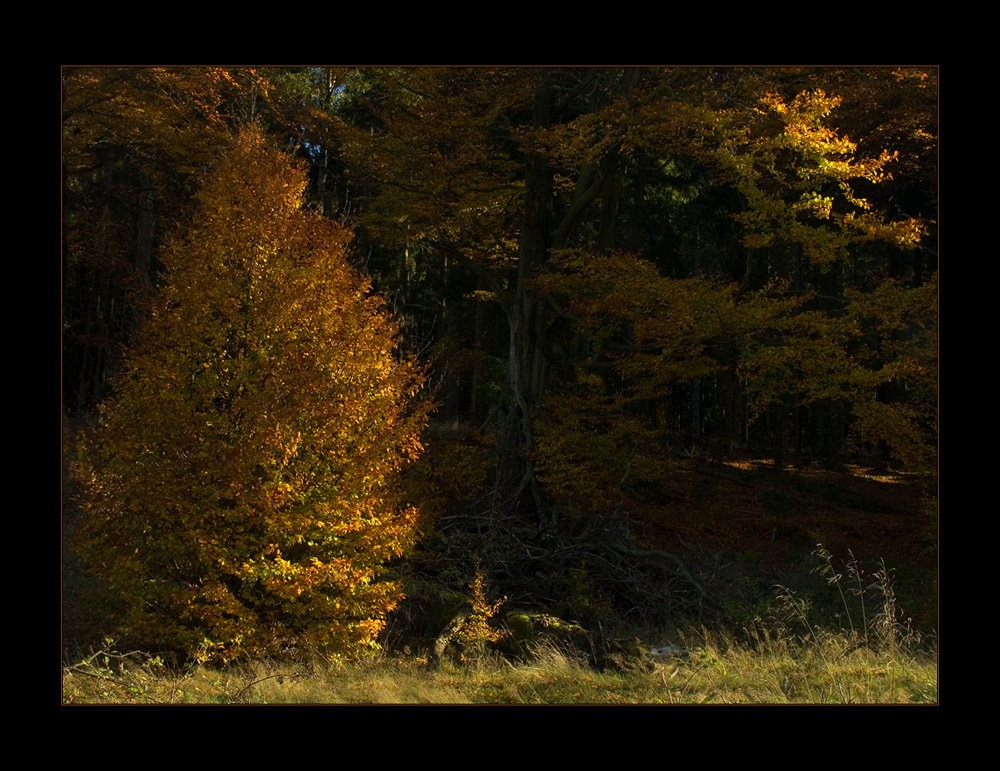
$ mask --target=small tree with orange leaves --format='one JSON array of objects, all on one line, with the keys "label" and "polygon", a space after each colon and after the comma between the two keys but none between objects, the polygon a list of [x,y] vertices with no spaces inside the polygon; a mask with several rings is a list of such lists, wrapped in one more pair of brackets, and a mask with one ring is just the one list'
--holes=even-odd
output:
[{"label": "small tree with orange leaves", "polygon": [[292,643],[339,651],[370,643],[401,596],[398,583],[386,579],[386,563],[411,548],[417,533],[416,512],[397,501],[392,483],[396,470],[417,455],[429,405],[416,399],[424,377],[421,368],[397,355],[397,327],[345,258],[350,232],[300,208],[307,176],[285,154],[269,149],[258,130],[245,133],[204,186],[191,228],[166,253],[167,281],[139,348],[132,356],[114,399],[103,410],[100,428],[85,437],[79,468],[87,517],[80,548],[125,601],[127,632],[142,641],[228,660],[247,655],[274,654]]}]

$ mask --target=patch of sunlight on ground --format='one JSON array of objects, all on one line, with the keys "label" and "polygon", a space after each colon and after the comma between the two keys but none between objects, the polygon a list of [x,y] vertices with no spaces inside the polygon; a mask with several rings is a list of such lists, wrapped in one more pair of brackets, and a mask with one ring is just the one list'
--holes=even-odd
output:
[{"label": "patch of sunlight on ground", "polygon": [[903,483],[911,480],[914,475],[906,472],[899,472],[879,473],[868,467],[852,464],[847,464],[845,468],[847,472],[856,477],[863,478],[878,482],[893,484]]},{"label": "patch of sunlight on ground", "polygon": [[[866,479],[882,483],[895,484],[910,482],[915,475],[904,471],[897,471],[879,472],[868,466],[857,464],[845,464],[844,469],[849,475],[859,478]],[[753,459],[723,459],[723,465],[743,471],[751,471],[773,467],[773,460],[765,458],[757,458]],[[804,470],[807,474],[809,469]]]},{"label": "patch of sunlight on ground", "polygon": [[772,465],[771,461],[764,459],[728,459],[723,461],[724,465],[744,471],[750,471],[758,469],[762,466]]}]

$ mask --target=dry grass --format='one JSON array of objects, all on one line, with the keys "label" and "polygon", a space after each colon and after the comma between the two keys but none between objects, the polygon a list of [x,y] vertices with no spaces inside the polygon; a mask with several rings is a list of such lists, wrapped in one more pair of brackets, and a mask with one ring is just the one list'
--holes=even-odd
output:
[{"label": "dry grass", "polygon": [[580,659],[551,647],[542,647],[531,661],[515,665],[493,657],[444,667],[434,673],[426,671],[420,658],[383,658],[351,662],[318,662],[308,666],[260,663],[222,669],[199,666],[180,672],[169,672],[157,659],[106,655],[66,668],[63,681],[64,703],[365,704],[617,704],[935,703],[937,699],[937,671],[934,652],[878,651],[856,646],[848,637],[831,634],[808,640],[761,637],[749,644],[705,633],[686,655],[656,663],[650,670],[619,673],[597,671]]}]

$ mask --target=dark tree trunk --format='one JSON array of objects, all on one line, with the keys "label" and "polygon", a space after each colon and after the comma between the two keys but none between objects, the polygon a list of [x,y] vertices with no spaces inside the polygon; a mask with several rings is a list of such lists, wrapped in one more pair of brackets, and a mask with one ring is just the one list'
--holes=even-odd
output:
[{"label": "dark tree trunk", "polygon": [[[505,304],[510,336],[507,379],[507,409],[499,440],[501,477],[511,494],[509,500],[516,500],[529,489],[541,527],[556,525],[555,515],[547,509],[541,487],[536,477],[533,458],[534,440],[533,417],[540,404],[549,372],[548,341],[550,328],[560,315],[549,297],[531,287],[530,281],[537,277],[552,251],[571,247],[591,207],[600,201],[597,248],[607,250],[613,245],[619,202],[620,150],[613,146],[598,160],[586,164],[579,169],[572,198],[558,214],[554,211],[554,170],[542,153],[529,150],[525,162],[525,184],[523,218],[520,236],[517,282],[511,299]],[[540,71],[535,86],[532,125],[535,129],[549,128],[556,119],[560,71]],[[625,93],[637,83],[639,70],[630,70],[621,75],[612,72],[615,82],[599,82],[608,74],[596,74],[590,84],[595,90],[587,111],[598,111],[609,102],[614,92]]]},{"label": "dark tree trunk", "polygon": [[[531,456],[534,445],[533,412],[539,405],[545,374],[544,343],[546,301],[529,288],[528,284],[547,257],[552,232],[553,174],[548,162],[538,154],[532,154],[526,162],[524,207],[520,243],[517,283],[512,301],[506,309],[510,339],[507,376],[508,410],[499,435],[500,469],[503,483],[511,489],[511,498],[515,499],[530,489],[540,526],[551,525]],[[552,117],[553,89],[544,74],[536,84],[533,120],[534,128],[549,127]]]}]

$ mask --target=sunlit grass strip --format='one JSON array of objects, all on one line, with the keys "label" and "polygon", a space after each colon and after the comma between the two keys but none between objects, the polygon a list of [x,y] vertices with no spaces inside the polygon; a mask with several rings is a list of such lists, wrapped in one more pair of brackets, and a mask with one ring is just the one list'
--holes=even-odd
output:
[{"label": "sunlit grass strip", "polygon": [[92,658],[64,670],[63,699],[65,703],[243,703],[434,704],[779,704],[935,703],[937,699],[937,669],[934,651],[907,652],[902,649],[883,652],[853,646],[847,636],[830,634],[804,641],[761,637],[751,644],[737,644],[730,637],[704,634],[687,656],[656,663],[650,670],[621,673],[596,671],[581,660],[544,647],[533,660],[518,665],[490,657],[459,665],[446,665],[436,672],[426,672],[423,659],[387,657],[351,662],[327,661],[296,665],[261,662],[221,668],[198,666],[171,673],[157,658],[113,654]]}]

